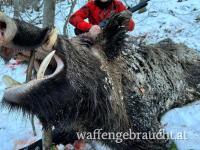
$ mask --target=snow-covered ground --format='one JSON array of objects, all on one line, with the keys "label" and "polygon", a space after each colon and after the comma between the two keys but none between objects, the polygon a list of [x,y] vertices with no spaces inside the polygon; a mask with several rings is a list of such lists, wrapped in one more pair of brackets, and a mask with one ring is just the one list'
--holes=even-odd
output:
[{"label": "snow-covered ground", "polygon": [[[8,110],[4,109],[5,108],[0,108],[0,149],[3,150],[12,150],[21,148],[24,144],[28,144],[36,139],[37,138],[33,137],[32,130],[31,131],[30,121],[27,121],[29,120],[23,118],[22,115],[17,112],[15,112],[9,113]],[[3,75],[8,75],[13,77],[15,79],[20,82],[24,82],[25,78],[26,65],[15,65],[15,61],[10,61],[10,63],[6,65],[4,63],[1,58],[0,61],[0,99],[2,98],[3,92],[5,88],[5,86],[2,80]],[[42,128],[39,128],[39,122],[36,120],[35,122],[38,128],[37,129],[38,137],[41,137],[41,133],[39,130]]]},{"label": "snow-covered ground", "polygon": [[[153,43],[168,37],[179,43],[184,43],[190,47],[200,51],[200,0],[182,0],[182,2],[176,2],[179,0],[151,0],[147,8],[149,10],[142,14],[134,13],[133,18],[136,24],[135,29],[131,34],[135,36],[142,35],[146,35],[146,42]],[[196,102],[182,108],[177,108],[170,111],[164,115],[162,119],[162,123],[165,128],[167,132],[172,132],[175,134],[179,132],[185,132],[187,140],[174,140],[179,150],[200,150],[200,106],[200,102]],[[22,115],[17,112],[9,113],[5,108],[0,108],[0,150],[15,150],[28,144],[32,142],[41,137],[41,127],[38,122],[35,118],[35,123],[37,127],[38,137],[33,137],[30,121],[23,118]],[[25,75],[26,65],[11,65],[15,63],[12,61],[6,66],[2,60],[0,60],[0,100],[2,96],[5,88],[5,86],[2,81],[2,75],[9,75],[18,81],[23,82],[25,79]],[[56,25],[61,34],[63,30],[64,19],[67,14],[69,6],[66,1],[66,3],[58,3],[56,11]],[[69,26],[69,34],[73,36],[72,28],[73,27]],[[77,4],[76,9],[82,5],[83,5],[83,0]],[[128,0],[128,4],[132,4],[134,5],[136,1]],[[8,15],[12,16],[10,11]]]},{"label": "snow-covered ground", "polygon": [[[145,40],[149,43],[153,43],[165,38],[170,38],[179,43],[183,43],[190,47],[200,51],[200,0],[184,0],[181,2],[177,2],[177,0],[151,0],[148,6],[148,11],[142,14],[134,14],[133,17],[136,23],[135,30],[131,33],[135,36],[146,36]],[[200,125],[199,127],[200,119],[200,103],[199,101],[182,108],[177,108],[172,110],[165,114],[162,118],[162,123],[168,133],[173,133],[173,135],[177,135],[179,133],[185,133],[187,140],[174,140],[179,150],[200,150]]]},{"label": "snow-covered ground", "polygon": [[134,14],[133,17],[136,23],[135,30],[131,33],[134,35],[147,35],[147,41],[150,42],[157,42],[157,41],[168,37],[179,43],[183,43],[190,47],[195,49],[200,50],[200,15],[200,0],[182,0],[182,2],[176,2],[179,0],[151,0],[149,3],[147,12],[142,14]]}]

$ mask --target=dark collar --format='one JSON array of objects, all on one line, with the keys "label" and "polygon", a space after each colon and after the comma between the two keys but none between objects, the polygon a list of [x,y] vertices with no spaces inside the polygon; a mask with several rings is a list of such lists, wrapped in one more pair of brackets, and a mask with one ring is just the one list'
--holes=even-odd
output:
[{"label": "dark collar", "polygon": [[109,7],[109,6],[113,1],[114,0],[109,0],[106,2],[102,2],[99,0],[95,0],[95,6],[96,4],[99,8],[104,9]]}]

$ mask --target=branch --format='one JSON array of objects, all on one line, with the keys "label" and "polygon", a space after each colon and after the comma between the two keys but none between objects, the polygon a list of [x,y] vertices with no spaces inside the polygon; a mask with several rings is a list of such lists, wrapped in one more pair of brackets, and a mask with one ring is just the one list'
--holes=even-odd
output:
[{"label": "branch", "polygon": [[74,9],[77,2],[77,0],[73,0],[72,3],[71,8],[70,6],[70,11],[68,15],[65,20],[66,20],[63,28],[63,34],[68,37],[67,32],[67,26],[69,22],[69,19],[71,15],[72,14]]},{"label": "branch", "polygon": [[[29,62],[27,73],[26,80],[26,82],[29,82],[31,80],[33,67],[34,65],[35,55],[35,51],[33,51],[35,50],[31,51],[31,56]],[[32,115],[31,118],[31,123],[33,131],[34,136],[36,136],[37,135],[34,123],[34,115]]]}]

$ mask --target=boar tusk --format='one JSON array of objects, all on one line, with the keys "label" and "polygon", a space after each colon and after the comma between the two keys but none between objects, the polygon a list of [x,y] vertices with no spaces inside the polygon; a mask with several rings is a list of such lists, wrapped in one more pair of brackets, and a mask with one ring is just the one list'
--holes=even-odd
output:
[{"label": "boar tusk", "polygon": [[44,76],[46,70],[51,60],[55,53],[55,50],[51,52],[45,57],[40,66],[37,74],[37,79],[42,79]]}]

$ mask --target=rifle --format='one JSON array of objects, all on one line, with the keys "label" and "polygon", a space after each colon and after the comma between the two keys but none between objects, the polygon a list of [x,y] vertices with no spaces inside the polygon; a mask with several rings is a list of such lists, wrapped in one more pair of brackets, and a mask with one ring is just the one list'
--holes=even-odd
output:
[{"label": "rifle", "polygon": [[144,7],[148,5],[148,1],[151,1],[149,0],[145,0],[141,2],[135,6],[131,8],[132,7],[128,7],[128,10],[133,13],[138,10],[139,10]]},{"label": "rifle", "polygon": [[[145,0],[141,2],[140,3],[133,7],[128,7],[128,10],[133,13],[137,11],[138,10],[139,10],[144,7],[148,5],[148,1],[151,1],[149,0]],[[106,29],[105,28],[107,25],[109,21],[109,18],[106,18],[108,19],[104,19],[101,23],[100,21],[99,25],[102,29]],[[76,35],[78,35],[84,33],[84,32],[77,28],[75,28],[74,31]]]},{"label": "rifle", "polygon": [[[145,0],[141,2],[140,3],[133,7],[128,7],[128,10],[133,13],[148,5],[148,1],[151,1],[149,0]],[[103,29],[107,26],[109,19],[108,17],[107,19],[106,19],[101,22],[100,22],[99,26]]]}]

